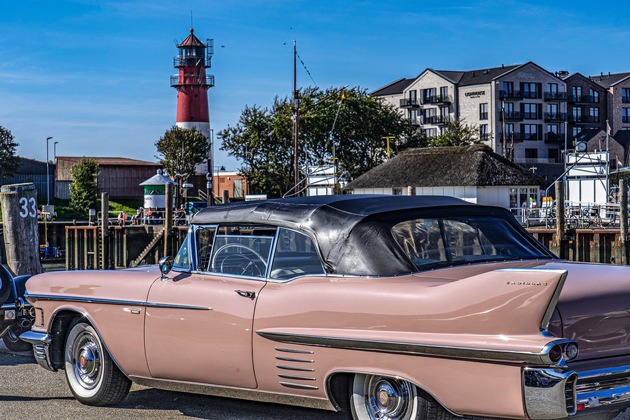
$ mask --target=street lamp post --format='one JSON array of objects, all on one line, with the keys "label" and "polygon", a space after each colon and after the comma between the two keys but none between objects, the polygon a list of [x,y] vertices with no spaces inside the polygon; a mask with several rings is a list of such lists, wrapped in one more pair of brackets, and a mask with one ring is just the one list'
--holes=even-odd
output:
[{"label": "street lamp post", "polygon": [[50,197],[50,193],[49,189],[50,185],[49,172],[49,140],[53,139],[53,137],[47,137],[46,140],[46,181],[47,201],[46,200],[47,205],[49,205]]},{"label": "street lamp post", "polygon": [[55,141],[53,145],[54,150],[53,157],[54,155],[54,160],[55,166],[57,162],[56,157],[56,146],[59,142],[60,141]]}]

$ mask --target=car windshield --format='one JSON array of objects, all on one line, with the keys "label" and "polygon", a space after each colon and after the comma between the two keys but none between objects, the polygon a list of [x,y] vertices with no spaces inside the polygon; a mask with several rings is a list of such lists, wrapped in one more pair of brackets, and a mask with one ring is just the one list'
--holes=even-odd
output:
[{"label": "car windshield", "polygon": [[448,265],[487,261],[546,258],[550,257],[537,248],[504,219],[489,217],[450,217],[448,218],[424,218],[409,220],[396,224],[392,229],[394,238],[416,267],[420,270]]}]

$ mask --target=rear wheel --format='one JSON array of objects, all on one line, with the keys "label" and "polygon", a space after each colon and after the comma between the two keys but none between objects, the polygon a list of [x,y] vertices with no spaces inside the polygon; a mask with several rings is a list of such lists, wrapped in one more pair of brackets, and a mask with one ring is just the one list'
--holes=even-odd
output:
[{"label": "rear wheel", "polygon": [[123,400],[127,395],[131,386],[131,382],[118,368],[113,362],[96,331],[92,326],[84,322],[76,322],[70,329],[66,340],[64,356],[65,360],[65,372],[67,381],[73,394],[77,400],[86,405],[101,406],[115,405]]},{"label": "rear wheel", "polygon": [[351,407],[352,415],[355,420],[445,420],[453,417],[434,400],[429,397],[425,398],[418,394],[417,388],[411,382],[388,377],[376,375],[368,375],[356,374],[352,383]]}]

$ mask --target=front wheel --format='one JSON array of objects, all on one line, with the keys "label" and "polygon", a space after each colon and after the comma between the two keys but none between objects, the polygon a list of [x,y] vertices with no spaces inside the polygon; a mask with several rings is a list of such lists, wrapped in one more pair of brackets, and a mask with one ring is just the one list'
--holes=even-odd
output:
[{"label": "front wheel", "polygon": [[76,322],[71,328],[65,343],[65,373],[68,384],[75,398],[83,404],[95,406],[105,406],[118,404],[127,396],[132,382],[123,374],[113,362],[96,331],[92,326],[84,322]]},{"label": "front wheel", "polygon": [[358,374],[354,376],[350,404],[354,420],[375,420],[379,419],[396,420],[446,420],[453,417],[433,399],[425,398],[418,394],[417,388],[410,382],[398,379],[376,375],[368,375]]}]

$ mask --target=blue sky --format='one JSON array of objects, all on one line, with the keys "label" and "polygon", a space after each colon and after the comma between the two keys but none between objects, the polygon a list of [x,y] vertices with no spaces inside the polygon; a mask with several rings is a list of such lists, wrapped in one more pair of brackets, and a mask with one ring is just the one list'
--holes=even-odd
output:
[{"label": "blue sky", "polygon": [[[550,71],[565,70],[589,75],[630,71],[629,1],[609,1],[601,4],[583,1],[491,1],[403,0],[399,1],[269,0],[176,0],[32,0],[3,2],[0,18],[0,125],[12,131],[19,145],[18,155],[44,161],[46,157],[46,137],[53,136],[48,154],[52,160],[54,140],[60,156],[117,156],[156,161],[155,141],[175,123],[176,92],[169,84],[169,76],[176,73],[172,61],[177,52],[175,43],[187,37],[192,21],[197,37],[215,39],[215,53],[209,73],[215,76],[216,85],[209,90],[211,125],[215,132],[236,124],[245,105],[271,106],[275,96],[287,97],[292,91],[292,42],[297,40],[298,53],[305,66],[298,65],[298,86],[317,85],[323,89],[348,85],[374,90],[401,77],[414,77],[428,67],[444,70],[467,70],[533,61]],[[239,163],[215,147],[215,164],[236,170]]]}]

